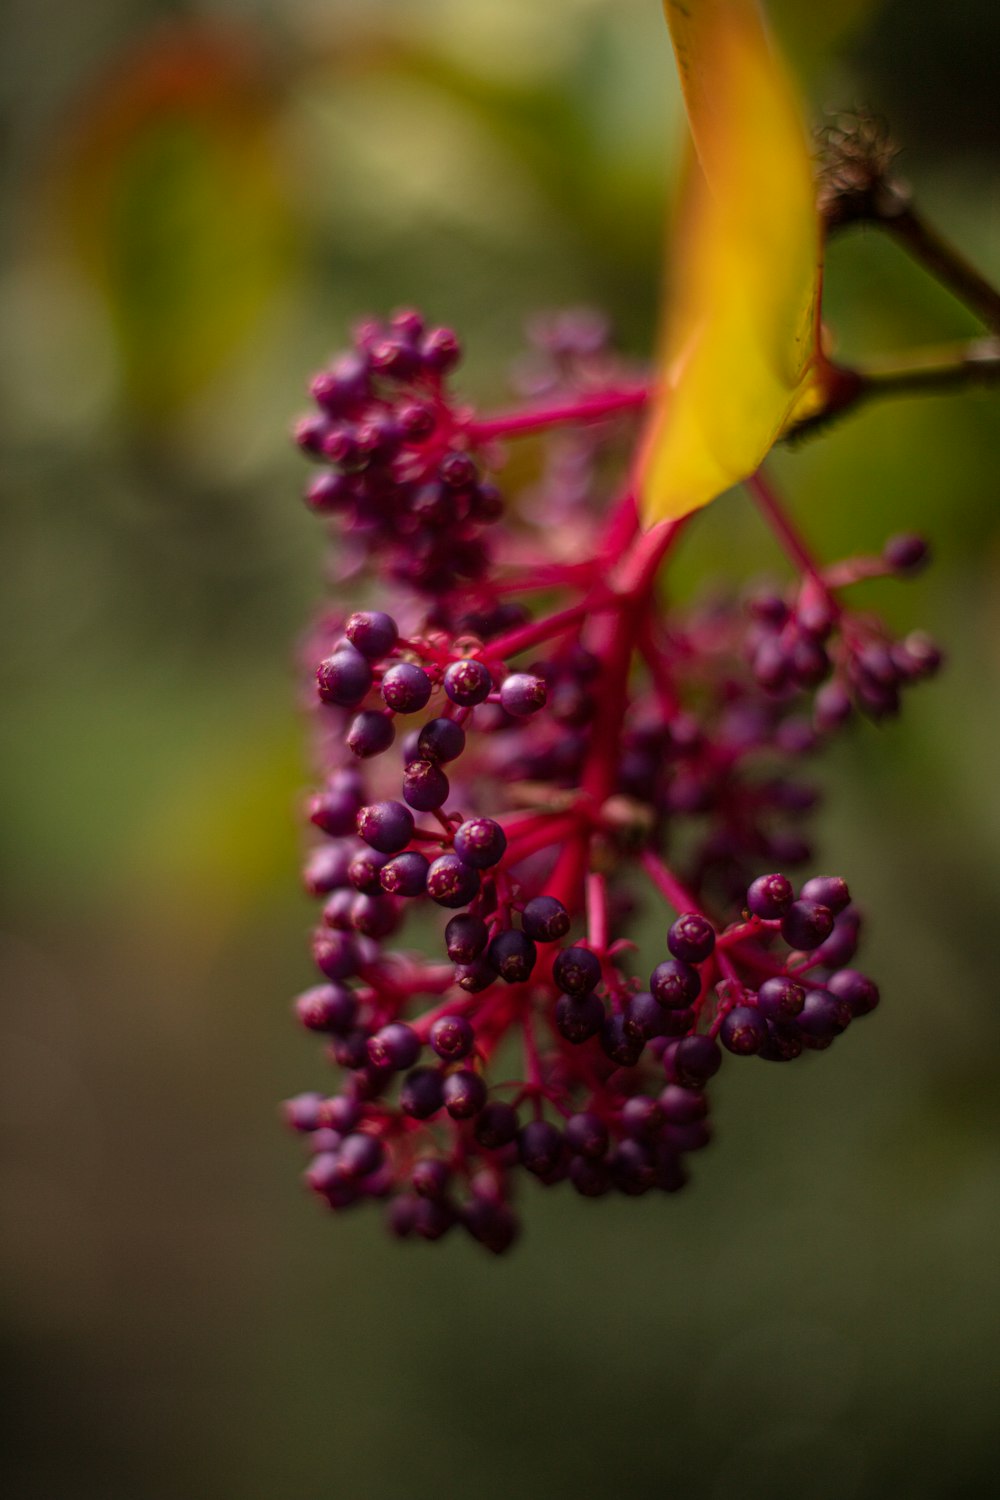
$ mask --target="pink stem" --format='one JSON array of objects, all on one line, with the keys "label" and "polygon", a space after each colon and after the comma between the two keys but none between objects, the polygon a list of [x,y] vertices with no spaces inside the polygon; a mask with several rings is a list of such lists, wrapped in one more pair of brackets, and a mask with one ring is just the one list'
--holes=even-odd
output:
[{"label": "pink stem", "polygon": [[586,397],[552,407],[541,407],[531,411],[519,411],[469,423],[465,430],[472,443],[479,444],[495,438],[530,434],[553,426],[582,423],[598,420],[622,412],[642,409],[650,398],[650,386],[644,385]]},{"label": "pink stem", "polygon": [[647,849],[641,856],[641,863],[653,882],[671,905],[678,913],[687,912],[700,912],[699,904],[656,854]]},{"label": "pink stem", "polygon": [[813,580],[825,597],[830,594],[819,566],[808,547],[789,517],[769,481],[764,478],[763,470],[759,469],[745,481],[758,506],[791,558],[806,575]]}]

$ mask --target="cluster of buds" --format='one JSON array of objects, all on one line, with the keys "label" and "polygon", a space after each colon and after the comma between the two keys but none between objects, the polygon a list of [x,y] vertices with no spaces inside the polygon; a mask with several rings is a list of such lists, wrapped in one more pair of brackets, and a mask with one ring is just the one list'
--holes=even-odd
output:
[{"label": "cluster of buds", "polygon": [[[305,499],[328,522],[336,593],[304,644],[319,777],[307,809],[317,839],[306,860],[305,887],[322,904],[311,948],[319,979],[294,1002],[299,1023],[323,1037],[337,1083],[286,1102],[286,1118],[308,1145],[307,1187],[335,1211],[375,1199],[395,1234],[432,1240],[459,1228],[498,1254],[518,1236],[518,1186],[526,1176],[588,1196],[678,1191],[688,1179],[688,1157],[710,1143],[709,1084],[730,1055],[781,1063],[824,1049],[879,1002],[877,985],[853,965],[862,919],[843,878],[800,874],[812,856],[806,823],[819,795],[795,770],[851,719],[894,714],[904,687],[934,671],[940,655],[924,634],[894,640],[879,620],[850,608],[844,595],[863,578],[912,575],[927,557],[919,538],[893,537],[879,555],[819,565],[759,472],[748,486],[791,557],[790,587],[682,607],[665,603],[659,580],[688,519],[642,529],[631,486],[609,503],[649,388],[611,354],[603,321],[579,312],[539,323],[522,377],[531,394],[521,409],[485,420],[453,396],[448,378],[461,357],[457,337],[408,311],[358,329],[353,349],[312,381],[316,410],[297,427],[299,445],[318,465]],[[494,480],[512,440],[539,439],[544,447],[532,488],[506,505]],[[643,962],[633,936],[639,924],[663,937]]]}]

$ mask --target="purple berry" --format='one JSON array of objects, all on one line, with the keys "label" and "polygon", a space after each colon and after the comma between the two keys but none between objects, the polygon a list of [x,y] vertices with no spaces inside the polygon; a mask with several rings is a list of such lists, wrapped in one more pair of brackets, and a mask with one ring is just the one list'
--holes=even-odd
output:
[{"label": "purple berry", "polygon": [[371,1062],[377,1066],[399,1071],[410,1069],[416,1061],[421,1051],[420,1038],[412,1028],[404,1023],[394,1022],[383,1027],[369,1039],[367,1050]]},{"label": "purple berry", "polygon": [[443,1094],[446,1109],[453,1118],[463,1120],[473,1118],[484,1106],[487,1099],[487,1086],[480,1075],[468,1069],[461,1069],[448,1075],[444,1082]]},{"label": "purple berry", "polygon": [[701,988],[701,980],[697,970],[687,963],[678,959],[671,959],[657,965],[650,976],[649,988],[658,1004],[668,1009],[680,1010],[689,1008],[698,998]]},{"label": "purple berry", "polygon": [[451,719],[440,717],[431,720],[420,729],[416,743],[417,757],[439,763],[447,763],[460,757],[466,745],[466,735],[461,726]]},{"label": "purple berry", "polygon": [[708,1100],[704,1093],[694,1088],[684,1087],[679,1084],[670,1083],[658,1094],[658,1103],[666,1121],[675,1125],[687,1125],[704,1119],[708,1113]]},{"label": "purple berry", "polygon": [[716,933],[708,919],[696,912],[682,913],[669,929],[667,940],[669,951],[677,959],[690,964],[696,964],[707,958],[715,948]]},{"label": "purple berry", "polygon": [[719,1033],[722,1044],[727,1050],[737,1055],[746,1056],[756,1054],[767,1040],[768,1032],[766,1022],[757,1009],[746,1006],[737,1006],[727,1013],[723,1020]]},{"label": "purple berry", "polygon": [[763,919],[773,919],[780,918],[791,904],[794,898],[794,892],[791,883],[783,874],[775,873],[758,877],[748,888],[746,905],[751,914]]},{"label": "purple berry", "polygon": [[431,679],[423,669],[414,663],[398,662],[386,670],[382,678],[381,693],[386,705],[396,713],[405,714],[413,713],[425,707],[431,695],[432,687]]},{"label": "purple berry", "polygon": [[761,983],[757,997],[757,1008],[767,1021],[784,1022],[792,1020],[801,1012],[805,997],[805,991],[802,986],[791,979],[780,976],[774,976]]},{"label": "purple berry", "polygon": [[423,1198],[440,1199],[446,1195],[451,1180],[451,1172],[446,1163],[438,1158],[422,1158],[414,1163],[411,1173],[411,1183],[414,1191]]},{"label": "purple berry", "polygon": [[522,928],[525,934],[534,941],[545,943],[555,941],[566,935],[571,925],[569,915],[563,903],[556,898],[549,896],[540,896],[527,901],[522,914]]},{"label": "purple berry", "polygon": [[444,854],[433,862],[428,871],[427,892],[437,903],[446,907],[455,908],[467,905],[478,893],[480,882],[478,871],[454,854]]},{"label": "purple berry", "polygon": [[369,1176],[381,1166],[385,1153],[381,1142],[373,1136],[362,1133],[356,1133],[345,1136],[337,1154],[337,1165],[339,1173],[349,1180],[363,1178]]},{"label": "purple berry", "polygon": [[868,1014],[877,1007],[880,997],[878,987],[871,979],[854,969],[843,968],[830,977],[826,984],[830,994],[847,1002],[850,1008],[852,1016],[856,1018]]},{"label": "purple berry", "polygon": [[794,949],[808,951],[818,947],[833,931],[834,917],[830,909],[818,902],[800,899],[792,904],[782,919],[781,933],[784,939]]},{"label": "purple berry", "polygon": [[429,862],[425,855],[415,850],[399,854],[390,859],[380,870],[379,875],[381,889],[391,895],[413,898],[424,894],[426,890]]},{"label": "purple berry", "polygon": [[522,932],[510,929],[498,934],[490,944],[487,955],[488,961],[506,983],[522,983],[529,978],[536,963],[537,951],[534,942]]},{"label": "purple berry", "polygon": [[451,328],[441,327],[430,330],[423,338],[420,347],[421,358],[427,367],[439,374],[447,373],[457,365],[461,358],[461,345]]},{"label": "purple berry", "polygon": [[832,1039],[845,1031],[852,1018],[852,1010],[847,1000],[821,989],[814,989],[807,992],[802,1011],[796,1019],[796,1025],[806,1038]]},{"label": "purple berry", "polygon": [[696,1035],[683,1038],[676,1044],[671,1063],[672,1072],[677,1082],[686,1087],[699,1088],[718,1071],[722,1061],[722,1054],[717,1043],[706,1035]]},{"label": "purple berry", "polygon": [[447,801],[450,790],[449,778],[433,761],[420,759],[413,761],[405,767],[403,778],[403,796],[406,802],[416,810],[424,812],[435,811]]},{"label": "purple berry", "polygon": [[485,950],[489,935],[486,923],[477,917],[463,913],[450,919],[445,929],[445,943],[449,958],[457,964],[467,965],[473,963]]},{"label": "purple berry", "polygon": [[435,1069],[425,1067],[416,1069],[409,1073],[402,1084],[399,1099],[400,1108],[403,1113],[413,1118],[422,1120],[430,1118],[444,1106],[442,1075]]},{"label": "purple berry", "polygon": [[328,979],[339,982],[351,977],[359,970],[359,952],[354,938],[345,932],[323,929],[314,934],[312,947],[313,957],[318,968]]},{"label": "purple berry", "polygon": [[351,724],[346,737],[347,746],[358,758],[370,758],[386,751],[392,744],[395,737],[395,728],[391,717],[383,713],[367,710],[357,714]]},{"label": "purple berry", "polygon": [[837,917],[852,902],[847,883],[840,877],[833,877],[813,877],[804,884],[800,894],[803,899],[814,902],[826,907]]},{"label": "purple berry", "polygon": [[527,1170],[540,1177],[548,1175],[558,1164],[563,1148],[563,1137],[557,1128],[547,1120],[534,1120],[521,1127],[518,1137],[519,1158]]},{"label": "purple berry", "polygon": [[554,1015],[556,1027],[564,1038],[574,1044],[581,1044],[597,1034],[605,1021],[605,1009],[600,999],[592,992],[578,996],[563,994],[556,1004]]},{"label": "purple berry", "polygon": [[465,1017],[457,1014],[441,1016],[432,1023],[429,1034],[429,1041],[432,1048],[443,1060],[450,1062],[457,1061],[469,1055],[475,1043],[475,1034],[471,1025]]},{"label": "purple berry", "polygon": [[403,804],[394,800],[370,804],[361,808],[357,816],[357,832],[371,847],[383,853],[394,854],[404,849],[411,839],[414,829],[413,813]]},{"label": "purple berry", "polygon": [[454,848],[456,853],[467,864],[479,869],[486,869],[498,864],[506,849],[507,840],[502,827],[492,819],[485,817],[478,817],[464,821],[454,833]]},{"label": "purple berry", "polygon": [[580,1112],[569,1117],[565,1124],[565,1137],[568,1145],[572,1151],[582,1156],[595,1159],[603,1156],[608,1147],[609,1137],[607,1126],[601,1118],[592,1112]]},{"label": "purple berry", "polygon": [[886,542],[882,555],[887,566],[897,573],[907,574],[919,571],[929,560],[929,547],[925,538],[914,534],[901,534],[892,537]]},{"label": "purple berry", "polygon": [[534,674],[522,673],[513,673],[504,680],[500,690],[500,702],[506,712],[517,718],[528,717],[544,707],[547,700],[547,688],[543,678]]},{"label": "purple berry", "polygon": [[581,996],[595,989],[602,977],[602,969],[600,961],[595,954],[584,948],[573,946],[562,950],[557,954],[553,967],[553,977],[559,989],[565,994],[576,997]]},{"label": "purple berry", "polygon": [[488,1149],[495,1150],[508,1145],[517,1135],[519,1124],[516,1110],[509,1104],[499,1101],[494,1101],[487,1104],[477,1118],[474,1130],[475,1137],[479,1144]]},{"label": "purple berry", "polygon": [[295,1014],[303,1026],[310,1030],[332,1033],[345,1032],[354,1025],[357,1015],[357,1000],[353,992],[341,983],[329,983],[311,988],[299,996],[294,1003]]},{"label": "purple berry", "polygon": [[492,689],[492,682],[488,668],[476,658],[468,658],[451,663],[444,673],[443,684],[447,696],[459,706],[470,707],[484,702]]},{"label": "purple berry", "polygon": [[345,628],[345,634],[355,648],[366,658],[376,661],[387,655],[397,643],[399,632],[396,623],[388,614],[377,611],[353,613],[348,619]]},{"label": "purple berry", "polygon": [[665,1023],[667,1018],[662,1007],[649,991],[637,993],[630,998],[623,1014],[625,1029],[632,1035],[644,1041],[665,1034]]},{"label": "purple berry", "polygon": [[349,881],[354,890],[363,894],[376,895],[381,891],[381,872],[387,861],[386,856],[371,848],[362,848],[353,856],[348,869]]},{"label": "purple berry", "polygon": [[643,1038],[629,1031],[624,1014],[607,1016],[602,1026],[600,1037],[602,1047],[607,1056],[620,1067],[632,1067],[638,1062],[643,1050],[644,1044]]}]

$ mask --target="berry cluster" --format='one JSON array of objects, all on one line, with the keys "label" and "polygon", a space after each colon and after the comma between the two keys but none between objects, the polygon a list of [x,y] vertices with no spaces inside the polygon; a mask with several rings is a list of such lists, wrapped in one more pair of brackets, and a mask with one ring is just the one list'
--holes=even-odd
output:
[{"label": "berry cluster", "polygon": [[[940,657],[922,634],[893,642],[879,621],[848,608],[844,590],[866,577],[914,573],[927,553],[918,538],[893,538],[881,555],[819,568],[759,474],[749,486],[789,552],[798,576],[786,595],[760,592],[706,606],[664,609],[655,584],[683,524],[641,531],[630,492],[602,517],[594,488],[647,396],[609,361],[602,325],[579,314],[546,323],[537,339],[552,367],[527,407],[483,422],[449,401],[441,379],[459,355],[454,336],[409,313],[360,329],[353,351],[312,382],[321,413],[299,425],[299,443],[327,465],[307,489],[308,505],[333,517],[335,546],[360,544],[379,608],[322,614],[308,642],[320,779],[307,810],[318,839],[305,864],[305,887],[322,905],[311,948],[321,979],[294,1002],[300,1024],[324,1036],[339,1087],[290,1099],[285,1114],[310,1147],[306,1184],[334,1210],[376,1198],[396,1235],[436,1239],[458,1225],[495,1253],[517,1237],[516,1186],[524,1174],[592,1196],[678,1190],[687,1180],[686,1158],[710,1142],[708,1086],[727,1054],[782,1063],[825,1048],[879,1000],[875,983],[852,966],[862,919],[840,877],[789,878],[812,852],[802,827],[819,794],[792,771],[850,718],[894,713],[902,686],[930,674]],[[565,466],[543,457],[529,499],[486,549],[481,529],[503,513],[490,473],[502,462],[501,441],[534,434],[565,452],[572,433],[586,457],[587,484],[568,499]],[[643,967],[628,933],[651,902],[662,912],[663,947]]]}]

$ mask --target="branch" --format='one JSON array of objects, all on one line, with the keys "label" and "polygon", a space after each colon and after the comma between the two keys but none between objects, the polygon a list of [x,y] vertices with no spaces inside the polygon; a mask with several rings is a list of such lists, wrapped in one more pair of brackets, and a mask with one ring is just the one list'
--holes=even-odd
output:
[{"label": "branch", "polygon": [[898,243],[940,283],[947,288],[994,333],[1000,334],[1000,294],[961,253],[923,219],[910,202],[895,200],[895,211],[884,214],[875,221],[896,239]]}]

